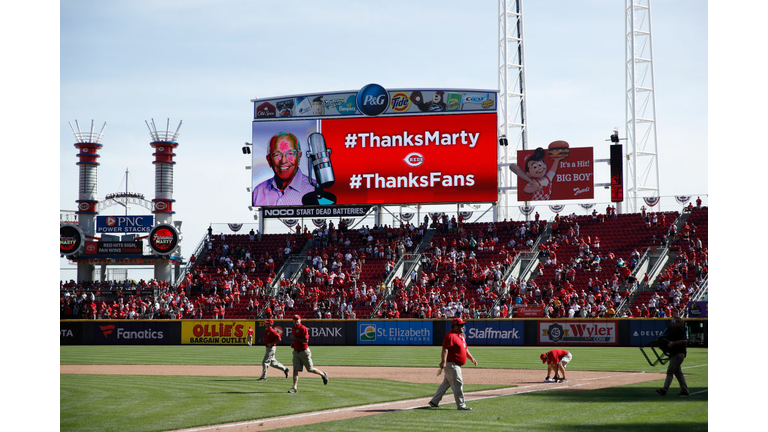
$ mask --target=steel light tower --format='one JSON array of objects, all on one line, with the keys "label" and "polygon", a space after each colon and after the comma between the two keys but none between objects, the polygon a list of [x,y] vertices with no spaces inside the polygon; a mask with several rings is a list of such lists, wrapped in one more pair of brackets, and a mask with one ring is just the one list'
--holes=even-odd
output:
[{"label": "steel light tower", "polygon": [[528,146],[524,49],[522,0],[499,0],[499,59],[498,131],[500,147],[497,155],[497,170],[499,190],[498,197],[498,207],[494,216],[495,220],[501,220],[509,217],[510,197],[516,189],[516,178],[510,170],[509,165],[516,160],[517,150],[526,150]]},{"label": "steel light tower", "polygon": [[651,9],[650,0],[626,0],[625,41],[626,126],[627,144],[626,148],[627,174],[627,212],[638,212],[638,200],[642,197],[659,197],[659,176],[656,122],[656,108],[654,84],[653,54],[651,28]]}]

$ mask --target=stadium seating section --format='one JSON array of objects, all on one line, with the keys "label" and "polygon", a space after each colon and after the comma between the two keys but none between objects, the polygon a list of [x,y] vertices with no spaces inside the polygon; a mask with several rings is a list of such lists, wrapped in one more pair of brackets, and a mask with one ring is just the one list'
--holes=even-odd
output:
[{"label": "stadium seating section", "polygon": [[[415,226],[347,229],[306,230],[284,234],[266,234],[252,240],[249,234],[212,234],[177,289],[159,281],[91,282],[61,281],[61,319],[254,319],[258,317],[288,318],[296,314],[306,318],[442,318],[460,314],[469,318],[492,317],[514,317],[520,306],[540,306],[549,317],[603,317],[626,316],[661,317],[681,313],[698,285],[707,276],[708,230],[708,208],[686,208],[684,212],[609,215],[559,216],[550,221],[447,224],[438,222],[427,231]],[[670,259],[651,286],[645,286],[645,274],[635,274],[634,267],[646,251],[661,251],[667,246]],[[421,253],[420,272],[394,279],[392,291],[383,291],[387,275],[404,254]],[[521,253],[531,256],[538,251],[538,266],[528,280],[503,282],[503,277]],[[298,279],[275,281],[282,264],[291,256],[305,260]],[[412,276],[413,282],[405,285],[406,276]],[[617,310],[623,300],[629,307]]]}]

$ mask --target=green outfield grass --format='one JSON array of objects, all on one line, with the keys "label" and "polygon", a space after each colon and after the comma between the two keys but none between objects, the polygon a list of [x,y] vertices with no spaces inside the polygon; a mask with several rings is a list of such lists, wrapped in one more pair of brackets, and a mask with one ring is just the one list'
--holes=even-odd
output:
[{"label": "green outfield grass", "polygon": [[[129,431],[156,431],[254,419],[356,405],[431,396],[437,387],[433,384],[415,384],[383,380],[334,379],[325,387],[319,379],[300,379],[298,394],[286,394],[292,382],[271,371],[268,382],[256,383],[253,377],[119,376],[113,375],[60,375],[60,430]],[[708,414],[708,349],[691,349],[683,366],[693,397],[676,398],[677,385],[674,381],[668,397],[662,398],[653,391],[664,383],[660,380],[600,390],[563,392],[557,391],[537,392],[469,402],[473,412],[458,412],[447,403],[444,408],[402,411],[302,428],[298,430],[380,431],[403,430],[446,430],[458,427],[470,430],[591,430],[595,429],[650,430],[706,430]],[[253,365],[259,373],[263,347],[231,346],[78,346],[61,346],[60,364],[121,364],[174,365]],[[398,366],[435,367],[439,361],[440,347],[395,347],[391,346],[345,347],[314,346],[312,350],[316,366]],[[650,367],[637,348],[565,347],[575,355],[568,370],[651,372],[665,373],[664,366]],[[544,347],[469,347],[481,367],[545,370],[538,357]],[[278,347],[277,357],[283,364],[291,365],[290,347]],[[465,391],[475,391],[494,387],[465,383]]]}]

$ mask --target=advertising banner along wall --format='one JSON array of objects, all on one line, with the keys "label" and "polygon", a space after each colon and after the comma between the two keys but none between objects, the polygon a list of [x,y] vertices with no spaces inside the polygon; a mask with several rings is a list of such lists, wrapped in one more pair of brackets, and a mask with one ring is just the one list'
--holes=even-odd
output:
[{"label": "advertising banner along wall", "polygon": [[538,321],[538,342],[543,345],[556,344],[614,345],[618,345],[618,328],[617,321],[599,320],[584,321],[580,320],[565,320],[561,321]]},{"label": "advertising banner along wall", "polygon": [[432,321],[359,321],[357,324],[358,331],[357,340],[357,344],[362,345],[431,345],[433,341],[433,325]]}]

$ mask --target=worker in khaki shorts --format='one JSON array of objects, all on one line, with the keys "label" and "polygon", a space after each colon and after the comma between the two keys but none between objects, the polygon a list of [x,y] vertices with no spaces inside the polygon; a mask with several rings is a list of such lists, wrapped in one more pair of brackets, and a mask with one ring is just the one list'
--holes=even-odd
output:
[{"label": "worker in khaki shorts", "polygon": [[266,351],[262,363],[263,370],[261,376],[257,381],[267,381],[267,369],[271,366],[280,370],[285,373],[285,378],[287,378],[289,374],[289,369],[276,360],[275,356],[277,343],[281,342],[281,336],[273,327],[274,322],[272,319],[268,319],[264,322],[266,327],[265,329],[264,338],[259,340],[260,343],[264,343],[266,347]]},{"label": "worker in khaki shorts", "polygon": [[326,373],[314,367],[311,356],[311,352],[308,343],[308,331],[307,327],[301,324],[301,317],[298,315],[293,316],[294,326],[291,334],[293,351],[293,386],[287,393],[297,393],[298,375],[306,367],[308,372],[321,376],[324,385],[328,384],[328,377]]}]

